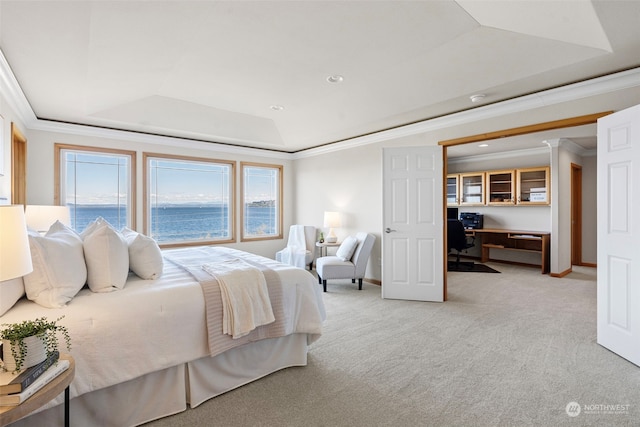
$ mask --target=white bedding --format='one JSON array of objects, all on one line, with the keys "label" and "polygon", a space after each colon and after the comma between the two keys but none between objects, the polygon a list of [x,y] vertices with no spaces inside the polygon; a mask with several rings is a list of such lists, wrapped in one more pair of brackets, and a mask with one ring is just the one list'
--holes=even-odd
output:
[{"label": "white bedding", "polygon": [[[129,380],[149,373],[208,356],[208,350],[202,289],[197,281],[186,271],[172,262],[165,260],[162,278],[154,280],[143,280],[130,273],[124,289],[109,293],[94,293],[85,287],[67,306],[60,309],[47,309],[23,298],[0,319],[0,323],[10,323],[45,316],[52,318],[66,315],[61,323],[68,327],[72,340],[72,354],[76,361],[76,376],[70,388],[71,398]],[[228,248],[215,248],[235,257],[261,263],[277,272],[283,285],[283,297],[289,333],[312,331],[309,340],[314,340],[319,336],[325,315],[321,291],[314,278],[308,271],[282,264],[266,258]],[[176,254],[180,251],[190,251],[194,254],[211,257],[213,252],[206,247],[162,251],[166,254]]]}]

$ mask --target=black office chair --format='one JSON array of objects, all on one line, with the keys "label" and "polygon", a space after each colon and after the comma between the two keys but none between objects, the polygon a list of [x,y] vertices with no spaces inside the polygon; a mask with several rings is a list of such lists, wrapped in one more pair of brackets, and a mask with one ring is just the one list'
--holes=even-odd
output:
[{"label": "black office chair", "polygon": [[475,246],[475,236],[467,236],[462,222],[456,219],[448,219],[447,232],[447,239],[448,253],[451,253],[452,249],[456,251],[456,262],[448,263],[449,269],[457,270],[462,268],[463,266],[472,270],[474,262],[460,262],[460,253],[474,246]]}]

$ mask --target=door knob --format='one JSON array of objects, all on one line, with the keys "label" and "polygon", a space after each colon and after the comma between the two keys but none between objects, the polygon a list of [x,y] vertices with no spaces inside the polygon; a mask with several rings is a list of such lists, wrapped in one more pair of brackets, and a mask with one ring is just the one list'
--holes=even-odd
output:
[{"label": "door knob", "polygon": [[397,230],[390,229],[388,226],[385,230],[386,233],[389,233],[397,231]]}]

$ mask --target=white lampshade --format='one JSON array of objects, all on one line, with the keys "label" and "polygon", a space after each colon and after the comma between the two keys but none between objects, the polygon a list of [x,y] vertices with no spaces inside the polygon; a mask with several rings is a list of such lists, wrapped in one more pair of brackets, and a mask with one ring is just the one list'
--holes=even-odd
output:
[{"label": "white lampshade", "polygon": [[26,275],[33,270],[24,212],[24,207],[20,205],[12,205],[10,206],[0,206],[0,281],[7,280]]},{"label": "white lampshade", "polygon": [[340,216],[339,212],[335,212],[325,211],[324,214],[324,227],[329,227],[330,229],[328,234],[325,240],[329,243],[337,243],[337,237],[334,232],[334,228],[340,227],[341,225]]},{"label": "white lampshade", "polygon": [[27,205],[25,213],[27,226],[32,229],[41,233],[48,231],[51,225],[58,221],[70,227],[70,214],[68,206],[38,205]]},{"label": "white lampshade", "polygon": [[324,213],[324,227],[328,227],[332,228],[341,226],[340,216],[339,212],[330,212],[328,211]]}]

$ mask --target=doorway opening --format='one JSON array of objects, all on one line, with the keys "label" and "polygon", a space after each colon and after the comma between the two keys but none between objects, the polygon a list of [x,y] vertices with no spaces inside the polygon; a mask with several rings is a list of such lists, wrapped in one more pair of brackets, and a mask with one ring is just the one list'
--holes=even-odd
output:
[{"label": "doorway opening", "polygon": [[[534,133],[573,127],[597,123],[598,119],[612,113],[612,111],[607,111],[598,113],[553,121],[518,127],[453,139],[440,141],[437,143],[443,147],[443,196],[442,200],[443,218],[447,218],[446,213],[447,207],[446,188],[448,169],[448,158],[447,149],[454,146],[491,140]],[[443,265],[444,272],[443,276],[444,280],[444,300],[447,301],[447,256]],[[448,251],[447,234],[447,225],[445,220],[444,227],[444,243],[443,250],[446,255]]]}]

